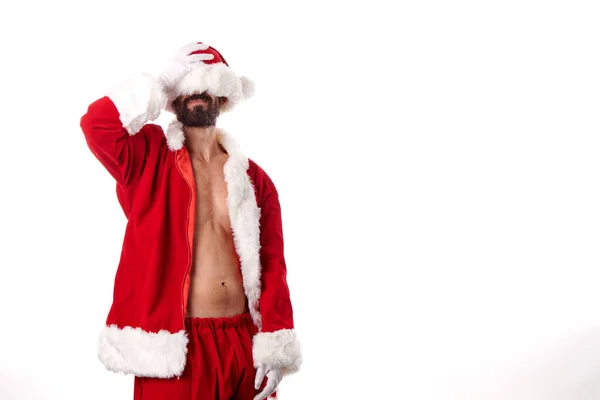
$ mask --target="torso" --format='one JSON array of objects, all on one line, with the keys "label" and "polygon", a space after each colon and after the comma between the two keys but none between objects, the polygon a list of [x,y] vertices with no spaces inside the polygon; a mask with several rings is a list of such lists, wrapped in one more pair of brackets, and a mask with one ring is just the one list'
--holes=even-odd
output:
[{"label": "torso", "polygon": [[247,311],[247,303],[244,291],[238,256],[235,249],[227,204],[227,187],[224,177],[223,168],[228,156],[224,154],[212,159],[209,163],[192,161],[192,165],[196,184],[196,215],[194,233],[194,251],[190,282],[187,312],[187,316],[194,317],[224,317],[237,315]]}]

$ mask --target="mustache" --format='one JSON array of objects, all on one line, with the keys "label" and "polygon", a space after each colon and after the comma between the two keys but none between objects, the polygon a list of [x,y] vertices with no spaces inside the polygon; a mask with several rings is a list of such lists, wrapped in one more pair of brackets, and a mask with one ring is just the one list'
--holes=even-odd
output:
[{"label": "mustache", "polygon": [[204,92],[200,94],[194,94],[188,97],[185,102],[187,106],[187,104],[188,102],[196,100],[201,100],[206,101],[208,105],[210,105],[212,101],[211,97],[205,92]]}]

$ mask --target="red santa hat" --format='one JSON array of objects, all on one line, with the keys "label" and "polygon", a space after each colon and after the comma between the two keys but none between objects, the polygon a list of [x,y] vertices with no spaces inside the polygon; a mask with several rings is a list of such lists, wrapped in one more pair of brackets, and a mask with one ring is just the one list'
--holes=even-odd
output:
[{"label": "red santa hat", "polygon": [[199,50],[190,54],[209,54],[213,55],[213,59],[195,62],[190,70],[181,80],[173,92],[168,94],[168,107],[170,108],[173,100],[180,95],[190,95],[194,93],[201,93],[205,91],[215,96],[225,97],[229,100],[222,111],[229,111],[237,104],[246,99],[252,97],[254,90],[254,83],[245,76],[237,76],[232,70],[220,52],[210,46],[204,50]]}]

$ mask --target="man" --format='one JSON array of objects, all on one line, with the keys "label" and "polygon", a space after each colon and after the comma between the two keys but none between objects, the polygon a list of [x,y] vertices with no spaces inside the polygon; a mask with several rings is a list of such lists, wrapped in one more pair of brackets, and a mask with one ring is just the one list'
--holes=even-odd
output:
[{"label": "man", "polygon": [[[81,120],[81,127],[90,150],[115,179],[117,197],[127,218],[126,232],[114,284],[113,301],[98,346],[99,360],[111,371],[134,375],[134,400],[183,399],[243,400],[273,398],[282,377],[299,370],[301,363],[300,347],[293,325],[293,313],[286,278],[280,205],[277,191],[271,179],[256,163],[245,157],[232,137],[215,125],[217,117],[251,95],[252,85],[248,78],[236,76],[220,53],[208,45],[193,43],[182,48],[158,79],[148,75],[141,75],[116,87],[91,104]],[[177,116],[165,132],[160,126],[146,122],[156,119],[163,107]]]}]

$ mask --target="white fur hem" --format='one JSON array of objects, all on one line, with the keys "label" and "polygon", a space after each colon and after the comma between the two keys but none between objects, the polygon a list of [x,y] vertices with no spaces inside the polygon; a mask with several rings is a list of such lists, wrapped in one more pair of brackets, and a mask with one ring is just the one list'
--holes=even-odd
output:
[{"label": "white fur hem", "polygon": [[255,367],[263,366],[267,369],[272,368],[281,368],[285,376],[296,372],[300,369],[302,363],[301,348],[300,343],[297,339],[294,329],[283,329],[273,332],[260,332],[253,337],[253,354]]},{"label": "white fur hem", "polygon": [[166,105],[167,97],[158,81],[148,74],[141,74],[118,85],[107,92],[106,96],[110,98],[115,105],[120,114],[120,118],[123,125],[130,135],[136,134],[146,122],[157,119],[161,111]]},{"label": "white fur hem", "polygon": [[157,333],[148,332],[139,328],[125,327],[121,329],[114,325],[103,327],[100,337],[98,348],[98,357],[108,370],[121,373],[147,377],[169,378],[182,375],[186,362],[188,338],[185,329],[174,334],[162,329]]}]

